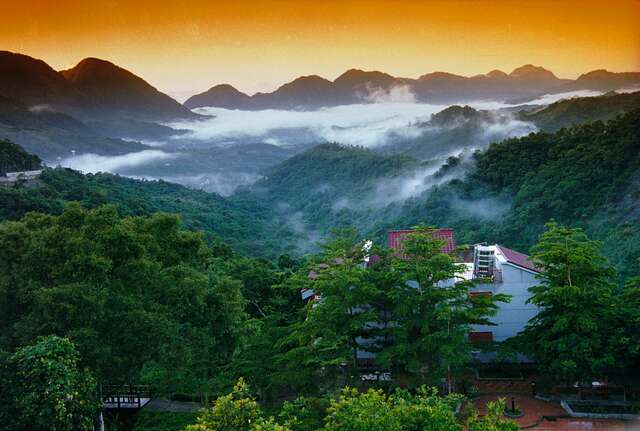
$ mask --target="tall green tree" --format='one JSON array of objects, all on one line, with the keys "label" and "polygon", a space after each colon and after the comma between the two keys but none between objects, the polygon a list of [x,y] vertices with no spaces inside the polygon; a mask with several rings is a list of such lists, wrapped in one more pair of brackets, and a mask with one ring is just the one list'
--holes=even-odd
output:
[{"label": "tall green tree", "polygon": [[416,386],[422,382],[435,383],[443,376],[453,377],[469,360],[471,347],[467,339],[471,324],[490,324],[490,318],[497,310],[497,301],[508,301],[507,296],[473,297],[469,295],[470,283],[458,278],[464,269],[452,257],[442,252],[443,242],[434,238],[432,229],[420,227],[405,239],[402,251],[370,249],[362,242],[357,242],[354,237],[343,236],[327,244],[325,251],[311,266],[291,279],[293,288],[312,290],[318,298],[307,305],[303,319],[294,325],[291,336],[286,340],[292,343],[285,357],[291,362],[310,369],[322,370],[326,381],[341,385],[340,372],[350,376],[358,365],[358,353],[369,352],[376,362],[396,372],[413,374]]},{"label": "tall green tree", "polygon": [[363,337],[367,337],[368,323],[375,320],[375,315],[369,306],[376,287],[366,281],[366,269],[363,264],[365,253],[362,243],[357,241],[353,231],[336,232],[336,236],[324,246],[324,252],[315,257],[311,263],[292,277],[287,284],[294,292],[313,291],[317,299],[308,302],[300,319],[290,326],[290,333],[280,344],[286,352],[282,359],[289,364],[299,383],[315,381],[323,381],[331,385],[344,385],[344,379],[357,365],[356,353]]},{"label": "tall green tree", "polygon": [[389,396],[380,390],[371,389],[361,393],[354,389],[348,388],[343,389],[338,398],[333,400],[327,410],[324,431],[434,431],[441,430],[462,431],[463,427],[458,421],[454,413],[456,405],[462,401],[458,396],[439,397],[435,388],[420,387],[415,395],[403,390],[397,390]]},{"label": "tall green tree", "polygon": [[[68,339],[50,336],[41,338],[33,345],[26,346],[17,350],[10,359],[10,368],[14,373],[11,377],[9,385],[2,387],[12,395],[12,412],[17,417],[11,418],[15,430],[26,429],[37,431],[59,431],[92,430],[101,406],[99,401],[95,398],[96,390],[96,383],[89,371],[81,367],[79,355],[73,344]],[[7,409],[4,404],[0,409]]]},{"label": "tall green tree", "polygon": [[462,265],[455,263],[454,257],[441,252],[444,241],[434,238],[432,229],[418,226],[415,231],[407,236],[400,251],[392,254],[388,270],[392,274],[397,274],[398,279],[386,291],[388,301],[393,304],[393,320],[387,327],[388,336],[394,341],[386,346],[379,355],[378,360],[398,371],[411,373],[418,377],[418,381],[434,384],[445,375],[450,383],[454,374],[462,369],[469,361],[471,348],[468,337],[472,324],[491,325],[490,317],[496,313],[499,301],[506,302],[510,297],[501,294],[488,297],[468,295],[472,283],[461,279],[460,274],[465,270]]},{"label": "tall green tree", "polygon": [[611,320],[607,318],[614,310],[615,273],[604,258],[598,253],[599,243],[588,238],[582,230],[567,228],[552,222],[547,225],[547,231],[542,234],[537,245],[532,248],[532,258],[543,270],[540,276],[540,283],[530,289],[532,295],[529,301],[540,308],[539,313],[532,319],[519,337],[525,349],[535,358],[545,371],[566,382],[589,382],[613,366],[616,360],[614,353],[609,347],[610,337],[612,333]]},{"label": "tall green tree", "polygon": [[251,395],[244,380],[240,379],[231,393],[218,398],[211,407],[203,411],[195,424],[187,426],[184,431],[403,431],[460,431],[467,429],[474,431],[516,431],[519,427],[514,421],[503,418],[504,404],[503,400],[488,404],[487,414],[481,417],[475,412],[464,422],[457,417],[456,410],[464,400],[459,394],[440,396],[436,388],[420,387],[413,392],[397,389],[390,394],[378,389],[370,389],[364,392],[348,387],[343,388],[338,394],[329,398],[328,403],[301,397],[291,402],[285,403],[279,416],[284,421],[280,424],[272,417],[265,417],[261,407]]},{"label": "tall green tree", "polygon": [[614,299],[615,301],[613,307],[610,307],[607,319],[610,323],[611,343],[610,349],[614,354],[616,359],[615,364],[615,372],[621,374],[632,372],[640,366],[640,332],[640,276],[627,281],[622,290]]},{"label": "tall green tree", "polygon": [[183,230],[178,217],[159,213],[151,217],[120,217],[114,207],[104,206],[89,211],[73,203],[58,216],[31,213],[19,221],[0,224],[0,344],[8,351],[32,342],[39,336],[52,334],[67,337],[75,343],[82,357],[102,383],[140,382],[142,370],[147,381],[157,384],[157,388],[169,392],[205,393],[215,390],[221,371],[236,353],[245,315],[245,303],[242,293],[242,283],[229,275],[228,267],[208,246],[201,234]]},{"label": "tall green tree", "polygon": [[255,399],[250,395],[248,386],[242,378],[239,379],[231,393],[217,398],[211,407],[204,410],[198,418],[196,424],[187,426],[184,431],[288,431],[288,428],[277,424],[273,418],[265,418],[262,409]]}]

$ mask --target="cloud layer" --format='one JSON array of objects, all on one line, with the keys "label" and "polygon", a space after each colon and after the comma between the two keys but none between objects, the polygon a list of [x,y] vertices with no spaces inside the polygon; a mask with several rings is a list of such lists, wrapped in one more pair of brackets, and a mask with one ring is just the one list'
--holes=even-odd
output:
[{"label": "cloud layer", "polygon": [[176,157],[176,154],[163,152],[158,150],[146,150],[138,152],[115,156],[106,156],[89,153],[67,158],[60,161],[61,166],[68,167],[85,173],[108,172],[112,172],[117,173],[121,171],[140,166],[153,162],[172,159]]},{"label": "cloud layer", "polygon": [[[196,141],[203,145],[231,144],[252,139],[271,142],[278,145],[287,146],[334,141],[349,145],[359,145],[367,147],[377,147],[387,144],[389,139],[408,138],[416,138],[421,132],[416,123],[428,121],[431,115],[445,109],[447,105],[439,105],[395,101],[370,104],[355,104],[320,109],[316,111],[294,111],[278,110],[244,111],[219,108],[200,108],[195,112],[213,116],[206,120],[174,122],[170,127],[191,130],[184,138]],[[507,106],[498,102],[476,102],[469,105],[477,109],[498,109]],[[384,94],[374,94],[369,96],[381,98],[403,98],[402,89],[394,89]]]}]

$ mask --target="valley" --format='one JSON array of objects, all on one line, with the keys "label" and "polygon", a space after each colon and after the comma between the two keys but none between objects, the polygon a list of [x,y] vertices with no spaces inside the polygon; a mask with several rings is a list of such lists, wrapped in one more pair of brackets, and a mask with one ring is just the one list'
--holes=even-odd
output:
[{"label": "valley", "polygon": [[0,54],[0,431],[566,431],[640,429],[640,37],[638,0],[517,2],[496,0],[184,1],[23,1],[3,3]]}]

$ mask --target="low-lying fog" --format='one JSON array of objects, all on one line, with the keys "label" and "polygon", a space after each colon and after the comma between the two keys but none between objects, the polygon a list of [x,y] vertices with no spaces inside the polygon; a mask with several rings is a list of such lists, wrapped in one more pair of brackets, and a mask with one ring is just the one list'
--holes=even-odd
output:
[{"label": "low-lying fog", "polygon": [[[232,194],[238,186],[250,184],[258,179],[263,170],[312,145],[327,142],[337,142],[348,145],[356,145],[384,151],[404,151],[404,146],[417,141],[421,149],[421,154],[409,153],[419,158],[438,157],[454,154],[465,149],[480,148],[493,141],[527,134],[535,130],[534,124],[518,121],[502,110],[499,121],[484,124],[483,133],[459,138],[442,149],[440,130],[427,124],[433,114],[441,111],[448,106],[418,103],[386,101],[378,103],[349,105],[325,108],[314,111],[293,111],[277,110],[245,111],[216,108],[199,108],[196,112],[211,116],[203,120],[174,122],[167,125],[175,129],[186,129],[187,133],[176,135],[163,141],[155,140],[148,142],[149,150],[116,156],[101,156],[93,154],[78,155],[62,160],[59,164],[86,172],[107,171],[129,176],[172,181],[226,195]],[[527,105],[548,104],[563,98],[595,95],[599,92],[582,91],[541,96],[538,100],[528,101]],[[464,103],[476,109],[494,111],[515,106],[502,103],[477,101]]]}]

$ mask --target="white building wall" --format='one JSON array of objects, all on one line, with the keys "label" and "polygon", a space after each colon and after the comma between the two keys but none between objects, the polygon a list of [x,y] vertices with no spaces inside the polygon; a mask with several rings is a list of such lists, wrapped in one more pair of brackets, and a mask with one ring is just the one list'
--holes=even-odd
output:
[{"label": "white building wall", "polygon": [[475,292],[490,292],[494,294],[506,294],[511,296],[511,303],[498,303],[499,307],[498,314],[490,319],[497,326],[483,325],[472,325],[472,332],[492,332],[494,341],[500,342],[514,336],[524,329],[529,320],[537,314],[538,308],[532,304],[526,304],[531,295],[528,288],[539,283],[534,273],[508,263],[497,263],[502,271],[502,281],[488,284],[478,284],[471,290]]}]

